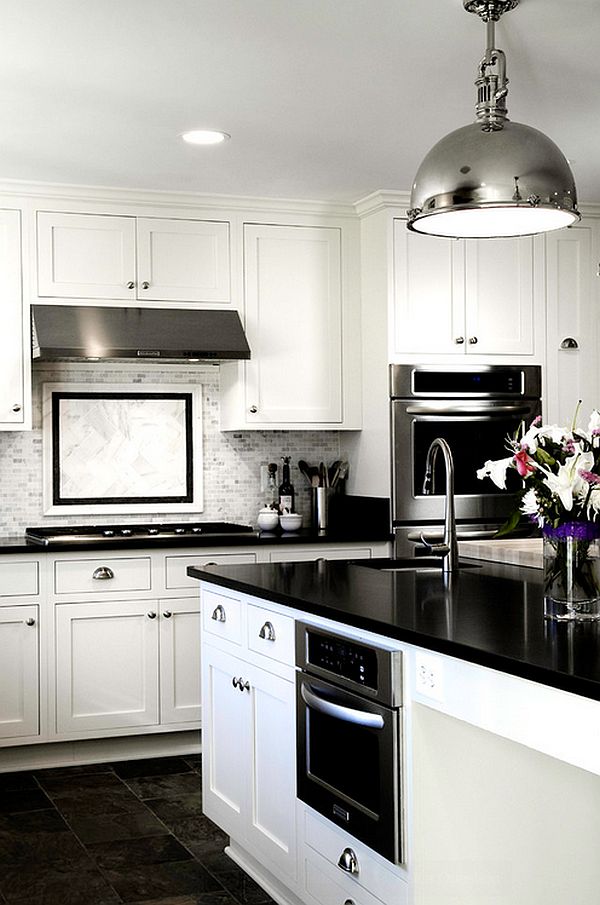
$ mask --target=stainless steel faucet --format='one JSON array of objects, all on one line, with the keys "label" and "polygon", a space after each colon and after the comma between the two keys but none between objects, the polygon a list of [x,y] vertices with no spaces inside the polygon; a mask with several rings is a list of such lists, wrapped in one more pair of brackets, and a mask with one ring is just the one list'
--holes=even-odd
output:
[{"label": "stainless steel faucet", "polygon": [[446,476],[444,525],[444,536],[442,544],[429,544],[421,534],[421,540],[432,555],[442,557],[442,572],[452,572],[458,570],[458,549],[456,529],[454,494],[454,464],[451,450],[446,440],[442,438],[436,438],[431,443],[427,453],[423,494],[431,494],[434,489],[433,475],[437,453],[441,450],[444,460]]}]

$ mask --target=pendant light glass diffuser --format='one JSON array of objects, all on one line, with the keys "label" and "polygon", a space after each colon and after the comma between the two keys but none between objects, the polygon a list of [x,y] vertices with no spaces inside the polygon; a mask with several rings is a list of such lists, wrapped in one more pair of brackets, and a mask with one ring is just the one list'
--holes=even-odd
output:
[{"label": "pendant light glass diffuser", "polygon": [[568,161],[554,142],[543,133],[529,126],[508,121],[506,106],[508,86],[504,53],[495,47],[495,23],[504,12],[515,7],[520,0],[463,0],[464,9],[479,15],[487,23],[487,45],[476,82],[478,96],[476,108],[477,121],[448,134],[431,149],[420,166],[413,185],[408,220],[408,229],[431,235],[458,238],[486,238],[530,235],[563,228],[579,220],[575,183]]}]

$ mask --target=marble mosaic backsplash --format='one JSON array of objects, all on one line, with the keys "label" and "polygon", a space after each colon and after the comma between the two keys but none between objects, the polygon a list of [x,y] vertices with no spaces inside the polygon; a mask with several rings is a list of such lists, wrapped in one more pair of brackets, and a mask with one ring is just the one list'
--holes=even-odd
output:
[{"label": "marble mosaic backsplash", "polygon": [[[291,455],[292,469],[291,477],[296,490],[296,509],[303,514],[307,525],[310,512],[310,490],[297,468],[298,460],[329,463],[340,457],[340,434],[336,431],[254,431],[222,433],[219,429],[219,365],[159,365],[142,367],[132,364],[46,363],[33,365],[33,431],[0,432],[0,535],[20,534],[29,525],[50,525],[126,523],[157,521],[233,521],[255,525],[257,512],[266,502],[266,495],[260,491],[260,466],[274,461],[281,466],[281,455]],[[197,384],[202,385],[204,486],[204,509],[196,513],[157,513],[149,517],[136,515],[68,516],[44,516],[42,497],[42,385],[47,382],[106,384]]]}]

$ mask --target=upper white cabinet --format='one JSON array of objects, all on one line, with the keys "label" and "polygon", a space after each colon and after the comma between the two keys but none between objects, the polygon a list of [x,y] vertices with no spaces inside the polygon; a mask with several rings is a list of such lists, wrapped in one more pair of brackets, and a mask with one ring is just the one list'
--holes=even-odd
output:
[{"label": "upper white cabinet", "polygon": [[214,303],[230,303],[230,275],[229,223],[220,221],[149,218],[96,214],[37,211],[37,292],[39,298],[64,298],[117,300],[186,301]]},{"label": "upper white cabinet", "polygon": [[356,408],[358,393],[353,391],[351,369],[357,377],[360,368],[359,319],[351,316],[351,297],[356,288],[343,287],[344,261],[344,237],[342,228],[331,226],[305,226],[245,223],[243,236],[244,260],[245,326],[253,358],[243,365],[226,365],[221,368],[221,429],[360,427],[360,415]]},{"label": "upper white cabinet", "polygon": [[19,210],[0,210],[0,311],[2,326],[0,333],[0,358],[2,362],[2,379],[0,383],[0,429],[18,429],[24,427],[26,418],[31,416],[28,411],[31,389],[25,390],[25,362],[24,349],[28,356],[29,344],[29,335],[25,336],[21,273],[21,216]]},{"label": "upper white cabinet", "polygon": [[578,400],[582,400],[580,426],[585,427],[590,410],[600,407],[600,373],[598,369],[600,245],[600,223],[590,218],[571,228],[551,233],[546,237],[547,247],[546,275],[547,289],[546,326],[547,344],[545,376],[545,420],[560,424],[571,424]]},{"label": "upper white cabinet", "polygon": [[479,241],[436,238],[408,232],[405,220],[394,220],[394,288],[392,354],[436,354],[533,355],[534,349],[535,280],[534,251],[536,246],[533,237]]}]

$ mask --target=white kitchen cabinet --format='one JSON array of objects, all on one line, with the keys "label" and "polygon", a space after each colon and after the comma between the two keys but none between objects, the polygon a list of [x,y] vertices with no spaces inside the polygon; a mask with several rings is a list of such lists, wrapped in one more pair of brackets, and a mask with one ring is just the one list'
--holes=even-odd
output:
[{"label": "white kitchen cabinet", "polygon": [[21,215],[19,210],[0,210],[0,308],[2,323],[0,338],[1,379],[0,384],[0,430],[23,429],[28,414],[32,390],[25,388],[26,364],[30,356],[30,346],[29,331],[25,332],[21,271]]},{"label": "white kitchen cabinet", "polygon": [[216,303],[230,303],[230,272],[229,223],[221,221],[149,218],[102,214],[37,211],[37,292],[39,298],[66,298],[86,300],[190,301]]},{"label": "white kitchen cabinet", "polygon": [[405,220],[395,219],[394,224],[394,290],[391,345],[392,356],[439,353],[457,355],[473,354],[522,356],[534,354],[535,280],[534,252],[539,254],[539,241],[531,237],[480,241],[447,239],[425,236],[407,231]]},{"label": "white kitchen cabinet", "polygon": [[279,878],[294,880],[296,873],[295,818],[295,694],[294,682],[205,643],[203,651],[203,808],[206,814],[243,846],[262,864]]},{"label": "white kitchen cabinet", "polygon": [[35,737],[39,732],[39,690],[40,668],[39,633],[39,616],[37,604],[27,606],[0,606],[0,740]]},{"label": "white kitchen cabinet", "polygon": [[61,604],[56,607],[56,730],[62,734],[153,725],[159,723],[158,672],[158,642],[159,623],[156,601],[112,601],[114,602]]},{"label": "white kitchen cabinet", "polygon": [[343,251],[350,252],[341,226],[299,226],[247,223],[244,227],[244,264],[245,326],[252,355],[251,360],[242,364],[224,363],[221,368],[221,430],[251,429],[360,428],[358,377],[360,365],[360,350],[358,312],[353,316],[352,301],[357,284],[345,285]]},{"label": "white kitchen cabinet", "polygon": [[199,596],[193,598],[165,599],[160,601],[159,608],[160,623],[159,638],[160,673],[160,725],[191,723],[198,723],[201,718],[201,621]]},{"label": "white kitchen cabinet", "polygon": [[582,400],[580,426],[586,428],[589,411],[600,406],[600,372],[598,366],[598,341],[599,337],[598,308],[600,288],[600,226],[598,221],[588,218],[576,226],[547,234],[546,278],[547,283],[546,330],[547,340],[544,399],[544,419],[551,423],[571,425],[578,400]]}]

